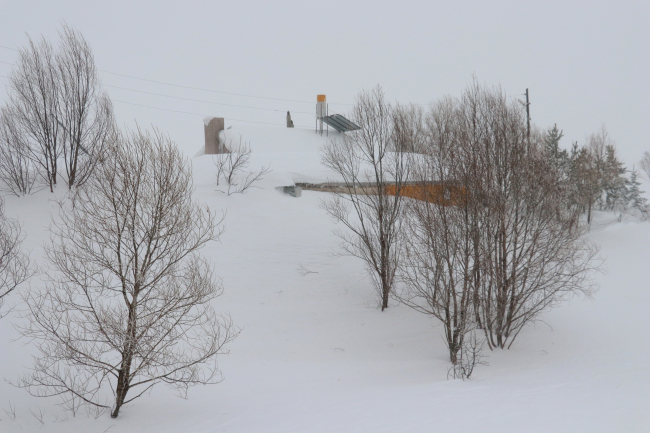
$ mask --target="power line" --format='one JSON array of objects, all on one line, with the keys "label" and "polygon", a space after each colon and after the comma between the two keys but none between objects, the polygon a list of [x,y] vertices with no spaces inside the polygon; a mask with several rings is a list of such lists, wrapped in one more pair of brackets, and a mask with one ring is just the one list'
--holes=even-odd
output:
[{"label": "power line", "polygon": [[[187,86],[170,83],[154,80],[137,77],[125,74],[117,73],[101,69],[98,69],[99,71],[113,75],[144,81],[165,85],[182,88],[223,94],[237,96],[278,101],[287,102],[308,103],[313,104],[313,101],[308,101],[284,99],[259,96],[228,92],[220,91],[209,89]],[[356,104],[346,103],[328,103],[334,105],[352,106]],[[6,46],[0,45],[1,48],[3,48],[15,51],[20,51],[17,49],[11,48]],[[427,106],[431,106],[429,102],[424,104],[416,104],[414,105]],[[17,65],[11,63],[2,61],[2,63],[6,63],[15,66]],[[311,114],[312,113],[298,112],[299,113]],[[159,95],[163,97],[168,95]],[[200,102],[208,102],[206,101],[197,101]],[[256,108],[254,107],[245,107],[248,108]],[[124,89],[128,91],[132,89]],[[140,93],[146,93],[145,91]]]},{"label": "power line", "polygon": [[309,103],[313,103],[313,101],[309,101],[293,100],[277,98],[266,97],[251,95],[220,91],[209,89],[187,86],[170,83],[154,80],[137,77],[124,74],[116,73],[100,69],[99,71],[113,75],[125,77],[133,79],[161,84],[176,87],[195,90],[238,96],[261,99],[272,100],[287,102]]},{"label": "power line", "polygon": [[149,108],[155,109],[163,111],[167,111],[171,112],[187,114],[203,116],[205,117],[205,115],[203,114],[198,113],[190,112],[175,110],[166,109],[155,107],[124,101],[119,100],[111,98],[111,101],[123,103],[131,105]]},{"label": "power line", "polygon": [[[140,104],[119,100],[111,98],[111,101],[116,102],[142,107],[164,111],[172,112],[177,113],[187,114],[199,116],[206,117],[205,114],[175,110],[167,109],[156,107]],[[236,121],[250,123],[264,124],[268,125],[281,126],[275,123],[254,121],[239,119],[227,118],[223,118],[230,121]],[[11,77],[8,77],[0,74],[0,78],[1,77],[9,79]],[[297,129],[306,129],[298,127]],[[248,108],[254,108],[253,106]],[[279,110],[273,110],[276,111],[281,111]]]},{"label": "power line", "polygon": [[[104,87],[110,87],[130,91],[144,94],[148,94],[189,101],[205,103],[227,106],[261,110],[279,112],[283,112],[284,110],[273,109],[267,108],[246,106],[242,105],[221,103],[210,101],[201,100],[189,98],[180,97],[152,92],[150,92],[133,89],[112,85],[107,84],[103,84]],[[308,114],[314,114],[309,112],[295,111],[293,113]],[[18,66],[12,63],[0,60],[1,63],[5,63],[14,66]]]},{"label": "power line", "polygon": [[[150,92],[133,89],[118,86],[103,84],[104,87],[110,87],[129,91],[146,94],[154,95],[183,100],[197,102],[219,105],[235,107],[245,108],[278,112],[282,112],[286,110],[282,110],[267,108],[255,107],[232,104],[220,103],[209,101],[187,98],[168,95],[152,92]],[[309,112],[295,111],[293,113],[310,114],[314,114]]]},{"label": "power line", "polygon": [[[159,110],[163,111],[167,111],[177,113],[189,114],[194,115],[205,117],[205,114],[175,110],[166,109],[162,108],[139,104],[113,99],[111,101],[137,106]],[[254,121],[238,119],[228,118],[224,118],[225,120],[242,122],[263,124],[277,126],[281,126],[280,124],[274,123]],[[297,128],[300,129],[308,129],[306,128]]]},{"label": "power line", "polygon": [[[308,103],[312,105],[313,101],[294,100],[289,99],[275,98],[229,92],[215,90],[189,86],[187,86],[171,83],[148,79],[125,74],[117,73],[101,69],[97,69],[102,72],[113,75],[149,82],[186,89],[196,90],[229,95],[260,99],[272,100],[285,102]],[[339,103],[335,103],[331,105],[344,105],[349,106],[355,104]],[[19,50],[0,45],[0,47],[15,51],[19,51]],[[2,61],[2,62],[15,66],[17,65],[11,63]]]}]

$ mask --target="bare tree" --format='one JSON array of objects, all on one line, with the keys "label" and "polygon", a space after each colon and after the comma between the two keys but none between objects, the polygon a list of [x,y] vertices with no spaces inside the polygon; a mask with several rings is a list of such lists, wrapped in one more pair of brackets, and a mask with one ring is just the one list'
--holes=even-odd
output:
[{"label": "bare tree", "polygon": [[598,166],[594,156],[587,147],[578,148],[576,143],[572,152],[570,177],[569,178],[569,187],[572,188],[568,202],[579,212],[587,212],[587,223],[591,224],[591,216],[594,205],[602,193]]},{"label": "bare tree", "polygon": [[28,47],[20,50],[17,68],[13,70],[10,78],[8,106],[3,109],[3,122],[12,134],[6,134],[4,138],[10,140],[11,145],[30,157],[33,162],[39,169],[39,173],[52,192],[58,178],[58,160],[62,150],[61,126],[59,121],[60,79],[53,48],[45,38],[36,44],[30,37]]},{"label": "bare tree", "polygon": [[400,233],[401,213],[403,203],[401,191],[408,178],[408,159],[403,149],[410,148],[408,143],[398,143],[398,140],[409,137],[409,133],[397,134],[408,129],[396,127],[400,121],[393,109],[385,100],[381,88],[377,87],[373,91],[360,93],[351,114],[351,120],[360,126],[360,130],[350,132],[339,139],[330,141],[322,150],[322,163],[337,173],[343,180],[343,187],[322,203],[325,210],[338,222],[342,223],[346,229],[334,232],[342,241],[343,251],[364,261],[380,297],[382,311],[387,308],[400,256],[398,245]]},{"label": "bare tree", "polygon": [[594,167],[596,172],[597,186],[597,194],[596,201],[601,209],[612,210],[618,207],[627,205],[627,182],[624,176],[626,170],[623,163],[618,159],[615,142],[611,137],[604,124],[603,124],[598,132],[588,136],[586,148],[592,158]]},{"label": "bare tree", "polygon": [[475,327],[474,314],[474,256],[473,233],[469,210],[459,202],[455,205],[442,205],[435,189],[428,187],[434,183],[448,188],[462,180],[464,160],[460,160],[457,128],[458,122],[456,108],[450,99],[445,99],[432,108],[426,119],[426,152],[412,161],[411,178],[414,184],[422,189],[418,200],[409,200],[405,208],[406,220],[404,226],[405,252],[400,270],[400,289],[396,293],[401,302],[421,312],[434,316],[442,322],[451,363],[459,364],[465,335]]},{"label": "bare tree", "polygon": [[241,136],[238,143],[231,142],[225,147],[226,151],[213,156],[213,160],[217,170],[217,185],[225,184],[225,190],[220,190],[228,195],[235,193],[243,193],[250,188],[265,175],[271,171],[270,166],[263,166],[257,170],[248,170],[252,151],[248,143],[242,141]]},{"label": "bare tree", "polygon": [[191,167],[170,139],[162,135],[136,132],[122,134],[110,148],[106,159],[96,168],[97,173],[75,192],[74,201],[62,202],[58,221],[53,223],[51,241],[45,248],[49,261],[48,284],[25,297],[28,320],[20,332],[36,344],[38,351],[31,374],[18,383],[35,396],[61,396],[63,405],[70,409],[83,404],[111,410],[111,417],[117,417],[121,407],[139,397],[158,383],[163,382],[185,394],[189,385],[219,383],[220,376],[215,357],[236,334],[229,318],[215,314],[210,302],[223,291],[207,260],[197,254],[201,248],[221,235],[213,211],[194,202]]},{"label": "bare tree", "polygon": [[112,105],[109,98],[101,89],[91,49],[81,34],[64,24],[60,34],[61,42],[56,51],[45,38],[36,43],[29,38],[29,46],[20,51],[17,68],[11,73],[8,106],[3,110],[15,134],[11,135],[13,148],[21,148],[37,167],[40,175],[52,192],[59,175],[59,158],[63,155],[68,186],[79,185],[85,181],[101,158],[105,147],[113,138],[115,131]]},{"label": "bare tree", "polygon": [[56,63],[58,70],[59,103],[57,115],[57,122],[61,128],[63,141],[63,153],[69,189],[86,181],[102,157],[115,132],[112,103],[107,95],[101,89],[91,48],[80,33],[64,24],[61,36],[61,46],[56,56]]},{"label": "bare tree", "polygon": [[419,154],[428,152],[425,129],[424,113],[421,107],[416,105],[397,105],[393,112],[393,137],[392,150],[397,152]]},{"label": "bare tree", "polygon": [[31,193],[37,178],[37,174],[29,150],[29,144],[26,143],[16,123],[5,107],[0,108],[0,182],[4,185],[4,189],[18,196],[23,196]]},{"label": "bare tree", "polygon": [[650,183],[650,152],[646,151],[643,156],[639,164],[645,175],[645,180],[649,181]]},{"label": "bare tree", "polygon": [[2,310],[6,296],[13,291],[21,284],[29,279],[34,273],[29,257],[21,251],[21,227],[17,221],[6,217],[4,211],[4,201],[0,196],[0,318],[3,315]]}]

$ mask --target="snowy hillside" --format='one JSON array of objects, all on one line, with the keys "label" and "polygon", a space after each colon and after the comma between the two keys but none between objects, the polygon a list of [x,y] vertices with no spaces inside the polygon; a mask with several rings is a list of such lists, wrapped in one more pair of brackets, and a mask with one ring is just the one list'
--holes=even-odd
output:
[{"label": "snowy hillside", "polygon": [[[600,287],[593,300],[576,298],[549,312],[520,335],[511,350],[490,352],[487,366],[479,366],[470,380],[447,380],[448,354],[438,321],[393,302],[384,313],[377,308],[377,298],[360,260],[336,256],[337,242],[331,231],[336,227],[319,205],[323,193],[304,191],[299,199],[280,193],[274,188],[300,182],[319,182],[335,176],[321,165],[319,149],[328,138],[308,129],[242,127],[226,130],[228,139],[249,141],[253,152],[251,168],[270,164],[272,171],[253,190],[229,196],[216,191],[214,164],[210,156],[197,156],[201,143],[177,143],[192,162],[197,199],[215,211],[227,211],[224,236],[201,251],[211,260],[226,289],[214,304],[217,311],[229,312],[242,333],[229,345],[230,354],[217,359],[225,380],[217,385],[191,388],[186,401],[162,384],[124,408],[117,419],[80,413],[74,418],[56,405],[56,399],[37,399],[10,385],[30,364],[31,347],[19,337],[11,324],[20,322],[20,307],[0,321],[0,371],[5,379],[0,386],[0,432],[46,431],[51,432],[375,432],[637,432],[650,431],[650,346],[646,341],[650,325],[647,268],[650,258],[650,222],[617,221],[614,214],[600,213],[589,236],[600,246],[607,273],[593,276]],[[20,220],[26,238],[23,245],[37,262],[44,264],[42,249],[56,204],[52,200],[65,192],[61,185],[54,196],[45,191],[24,198],[6,197],[6,215]],[[15,293],[8,302],[18,302]]]}]

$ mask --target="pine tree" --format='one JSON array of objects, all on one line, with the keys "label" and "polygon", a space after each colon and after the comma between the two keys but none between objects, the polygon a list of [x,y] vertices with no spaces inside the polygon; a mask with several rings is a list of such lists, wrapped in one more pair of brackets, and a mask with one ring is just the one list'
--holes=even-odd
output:
[{"label": "pine tree", "polygon": [[569,166],[568,167],[569,155],[566,150],[560,150],[559,146],[559,142],[563,136],[563,131],[558,129],[555,123],[554,127],[548,130],[544,139],[545,146],[545,150],[547,157],[554,167],[558,169],[565,180],[568,176]]},{"label": "pine tree", "polygon": [[568,177],[567,181],[569,190],[569,208],[580,213],[587,213],[587,222],[591,223],[591,212],[601,193],[599,181],[599,173],[596,159],[592,152],[586,147],[578,147],[577,141],[572,147],[571,152],[567,159],[567,171]]},{"label": "pine tree", "polygon": [[555,123],[553,128],[548,130],[544,140],[546,149],[546,154],[555,159],[557,159],[559,154],[559,142],[563,135],[563,131],[558,129]]},{"label": "pine tree", "polygon": [[602,164],[601,183],[602,190],[605,194],[604,208],[608,210],[614,210],[617,205],[626,205],[629,201],[628,180],[623,176],[626,171],[623,163],[617,159],[615,147],[612,145],[607,145],[605,149],[606,157]]},{"label": "pine tree", "polygon": [[628,197],[628,202],[630,206],[639,210],[645,215],[649,212],[648,206],[646,198],[642,196],[643,192],[639,189],[640,183],[637,177],[637,170],[632,170],[629,182]]}]

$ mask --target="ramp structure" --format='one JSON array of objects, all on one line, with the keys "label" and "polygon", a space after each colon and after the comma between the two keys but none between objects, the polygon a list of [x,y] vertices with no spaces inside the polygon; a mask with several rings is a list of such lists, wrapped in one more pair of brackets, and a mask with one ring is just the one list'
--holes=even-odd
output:
[{"label": "ramp structure", "polygon": [[322,118],[323,122],[337,130],[339,132],[345,132],[357,130],[361,129],[360,127],[349,120],[343,116],[339,114],[333,114]]}]

